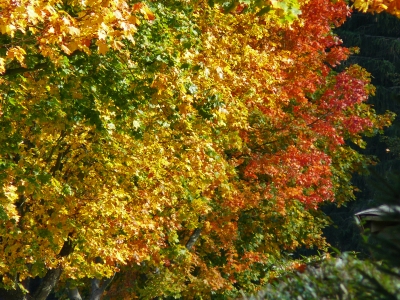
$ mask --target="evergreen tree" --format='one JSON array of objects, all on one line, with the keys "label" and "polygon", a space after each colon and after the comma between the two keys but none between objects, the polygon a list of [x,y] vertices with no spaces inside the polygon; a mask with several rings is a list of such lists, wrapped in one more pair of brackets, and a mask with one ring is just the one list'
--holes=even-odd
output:
[{"label": "evergreen tree", "polygon": [[[357,64],[367,69],[372,74],[372,82],[376,88],[375,96],[370,97],[369,101],[379,113],[389,110],[400,116],[400,19],[388,14],[368,14],[355,12],[347,22],[336,31],[346,47],[357,47],[360,51],[354,54],[338,68],[342,69],[352,64]],[[353,185],[359,189],[356,200],[338,208],[333,204],[327,205],[323,208],[325,212],[332,220],[333,225],[325,230],[325,234],[331,245],[342,251],[349,251],[354,250],[368,253],[362,243],[359,229],[354,222],[354,214],[365,209],[379,205],[379,202],[375,201],[377,190],[371,186],[371,180],[368,176],[356,174],[353,178]],[[353,144],[358,150],[374,159],[377,163],[373,170],[385,178],[391,172],[400,168],[400,118],[397,117],[390,128],[386,129],[384,133],[375,137],[367,138],[367,145],[364,150]]]}]

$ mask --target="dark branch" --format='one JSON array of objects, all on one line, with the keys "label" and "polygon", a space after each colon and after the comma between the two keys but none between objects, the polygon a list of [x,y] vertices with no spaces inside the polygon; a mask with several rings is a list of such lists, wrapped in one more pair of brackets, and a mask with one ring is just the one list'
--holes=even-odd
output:
[{"label": "dark branch", "polygon": [[[185,246],[188,251],[190,251],[199,238],[202,230],[202,225],[194,230]],[[199,221],[201,224],[206,218],[206,216],[204,215],[198,217]]]},{"label": "dark branch", "polygon": [[114,274],[112,277],[101,280],[95,278],[91,279],[91,284],[92,288],[90,298],[90,300],[97,300],[101,299],[101,297],[105,290],[112,281],[114,279],[115,273]]},{"label": "dark branch", "polygon": [[59,267],[52,269],[48,270],[39,287],[33,296],[33,299],[38,300],[46,300],[48,296],[52,290],[56,285],[58,282],[62,272],[62,269],[60,265]]},{"label": "dark branch", "polygon": [[78,289],[75,287],[71,288],[67,287],[68,295],[69,300],[82,300],[82,298],[80,294]]},{"label": "dark branch", "polygon": [[[46,300],[46,299],[54,287],[55,287],[59,280],[62,272],[61,266],[56,267],[56,268],[48,270],[45,276],[42,280],[42,282],[33,296],[33,299],[38,300]],[[67,256],[73,252],[74,246],[71,239],[72,233],[70,233],[68,237],[67,241],[64,242],[63,246],[58,255],[59,257],[63,257]]]},{"label": "dark branch", "polygon": [[202,228],[196,228],[190,237],[188,241],[185,246],[186,248],[186,249],[190,251],[199,238],[202,230]]},{"label": "dark branch", "polygon": [[73,243],[71,239],[72,234],[71,232],[68,236],[67,242],[66,240],[63,245],[63,246],[58,255],[60,257],[65,257],[72,253],[74,249],[74,247]]},{"label": "dark branch", "polygon": [[11,69],[6,70],[5,73],[1,74],[0,75],[1,76],[7,76],[19,74],[23,73],[28,72],[34,71],[47,68],[49,64],[47,63],[41,63],[32,68],[23,68],[23,67]]}]

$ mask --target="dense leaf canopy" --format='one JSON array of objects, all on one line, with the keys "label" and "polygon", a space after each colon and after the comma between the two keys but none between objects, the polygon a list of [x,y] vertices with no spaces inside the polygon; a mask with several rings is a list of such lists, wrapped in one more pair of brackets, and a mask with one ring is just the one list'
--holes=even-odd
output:
[{"label": "dense leaf canopy", "polygon": [[358,10],[365,12],[377,13],[386,12],[396,16],[396,17],[400,17],[400,3],[394,0],[355,0],[353,6]]},{"label": "dense leaf canopy", "polygon": [[363,147],[362,134],[372,135],[391,123],[391,115],[378,116],[365,102],[374,89],[369,83],[369,74],[356,65],[339,73],[333,68],[351,53],[330,30],[345,20],[350,11],[343,1],[314,0],[295,3],[274,1],[270,6],[254,3],[233,4],[231,8],[199,1],[155,1],[148,4],[113,1],[11,1],[1,5],[0,92],[0,238],[0,270],[3,286],[12,287],[27,278],[42,277],[51,270],[62,269],[61,282],[76,282],[88,278],[109,278],[125,264],[129,289],[119,289],[129,300],[133,295],[145,298],[166,295],[190,297],[215,293],[233,296],[237,289],[253,290],[267,275],[269,266],[285,251],[293,251],[299,247],[326,246],[320,231],[328,222],[317,207],[324,201],[345,202],[353,197],[353,189],[349,182],[352,172],[362,169],[369,161],[347,145],[346,140]]}]

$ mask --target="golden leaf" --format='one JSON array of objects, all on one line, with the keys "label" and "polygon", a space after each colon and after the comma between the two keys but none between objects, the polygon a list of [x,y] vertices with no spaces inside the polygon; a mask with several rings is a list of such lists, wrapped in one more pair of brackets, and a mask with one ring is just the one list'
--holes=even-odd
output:
[{"label": "golden leaf", "polygon": [[65,45],[61,45],[61,49],[67,54],[68,54],[68,55],[72,53],[70,49],[66,46]]},{"label": "golden leaf", "polygon": [[108,50],[108,46],[104,41],[98,40],[100,41],[97,41],[98,50],[99,54],[103,54],[104,56]]}]

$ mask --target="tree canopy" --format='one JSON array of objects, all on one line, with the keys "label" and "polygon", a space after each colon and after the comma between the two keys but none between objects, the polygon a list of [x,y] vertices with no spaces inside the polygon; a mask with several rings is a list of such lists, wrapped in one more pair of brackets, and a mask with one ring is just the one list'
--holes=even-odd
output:
[{"label": "tree canopy", "polygon": [[376,13],[386,12],[390,14],[397,16],[395,17],[400,17],[400,5],[397,1],[393,0],[355,0],[353,5],[356,9],[365,13],[365,12]]},{"label": "tree canopy", "polygon": [[32,297],[44,300],[54,286],[77,285],[89,278],[98,283],[123,269],[119,283],[131,288],[120,288],[118,298],[169,296],[184,297],[219,295],[230,297],[240,289],[252,291],[267,277],[269,268],[282,254],[303,247],[326,247],[321,231],[328,221],[318,209],[321,203],[331,201],[342,203],[354,197],[350,179],[352,172],[362,170],[370,160],[350,147],[345,141],[364,147],[362,135],[373,135],[390,124],[392,114],[378,115],[365,101],[374,91],[367,72],[355,64],[340,73],[334,68],[354,50],[342,47],[340,39],[332,33],[332,28],[343,23],[350,12],[344,1],[315,0],[294,2],[258,2],[222,4],[200,1],[157,1],[145,2],[105,1],[13,1],[1,4],[0,93],[0,269],[3,288],[25,289],[27,278],[42,277],[42,283]]}]

